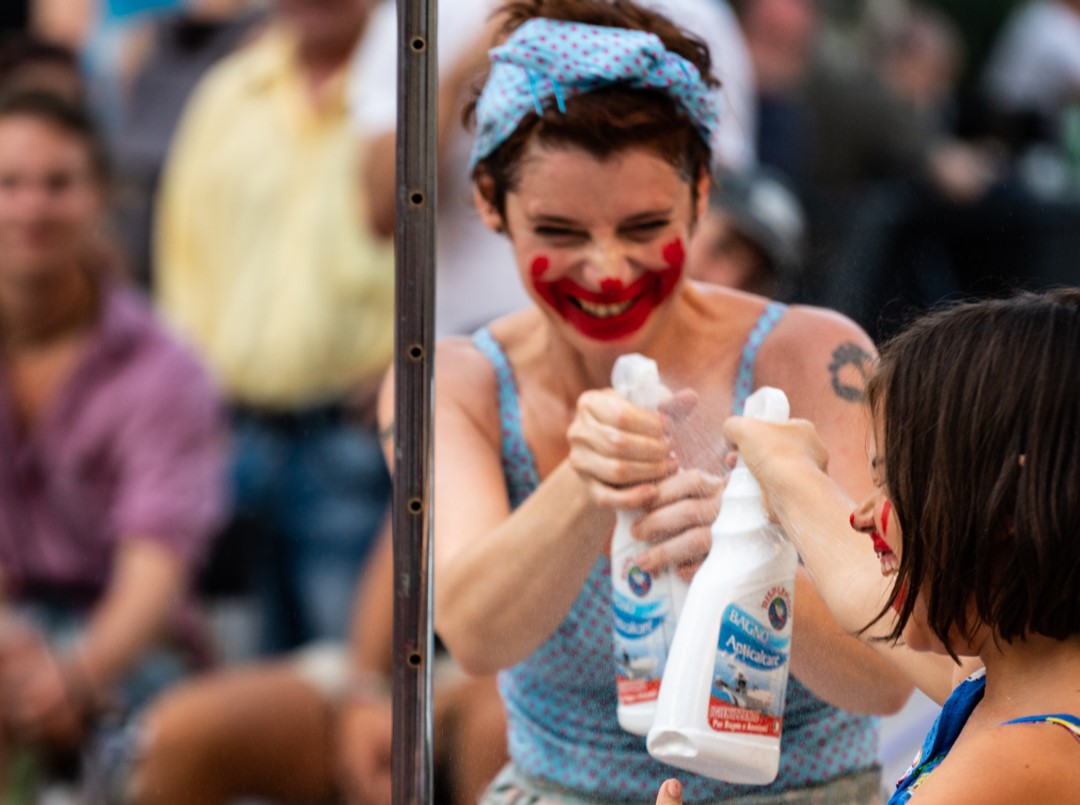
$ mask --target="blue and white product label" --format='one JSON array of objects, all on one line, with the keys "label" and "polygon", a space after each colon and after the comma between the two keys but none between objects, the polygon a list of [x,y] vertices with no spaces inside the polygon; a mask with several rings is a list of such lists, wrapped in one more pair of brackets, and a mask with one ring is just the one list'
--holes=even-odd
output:
[{"label": "blue and white product label", "polygon": [[615,577],[612,592],[614,653],[619,703],[627,705],[656,700],[661,680],[675,626],[674,608],[666,584],[656,584],[657,580],[627,559],[620,568],[619,574]]},{"label": "blue and white product label", "polygon": [[722,612],[707,720],[713,729],[719,732],[761,735],[779,737],[782,730],[783,710],[788,672],[788,658],[790,647],[793,592],[789,584],[778,584],[730,603]]}]

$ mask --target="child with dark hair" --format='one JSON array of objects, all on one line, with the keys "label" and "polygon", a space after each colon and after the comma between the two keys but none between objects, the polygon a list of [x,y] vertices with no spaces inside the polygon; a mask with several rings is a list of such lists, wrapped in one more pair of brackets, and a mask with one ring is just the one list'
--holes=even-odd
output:
[{"label": "child with dark hair", "polygon": [[[869,386],[869,408],[874,421],[869,458],[877,489],[856,507],[822,471],[829,455],[809,422],[776,426],[733,418],[724,429],[765,489],[772,511],[795,543],[831,611],[848,631],[861,632],[875,649],[943,705],[942,713],[889,803],[953,803],[1074,802],[1080,795],[1080,600],[1075,593],[1080,573],[1080,458],[1076,438],[1080,423],[1080,387],[1070,380],[1080,374],[1080,289],[960,305],[925,317],[886,346]],[[658,802],[671,803],[676,792],[665,788]],[[872,537],[875,558],[856,531]]]},{"label": "child with dark hair", "polygon": [[[633,529],[642,546],[635,564],[650,575],[667,568],[691,577],[709,548],[709,526],[717,515],[724,458],[714,443],[727,413],[740,410],[752,388],[765,384],[784,387],[797,414],[818,422],[835,452],[832,475],[853,494],[868,491],[871,479],[859,463],[861,370],[874,351],[865,333],[838,315],[689,281],[685,274],[688,241],[708,201],[712,155],[719,127],[707,48],[662,16],[625,0],[535,0],[509,3],[503,44],[491,51],[491,71],[472,108],[478,135],[471,160],[480,219],[511,242],[516,266],[489,266],[490,271],[516,270],[534,304],[467,337],[440,342],[436,366],[435,627],[454,658],[471,674],[500,673],[512,760],[486,795],[485,802],[621,802],[650,799],[668,772],[617,724],[614,650],[611,637],[609,546],[616,510],[640,511]],[[754,802],[874,801],[879,792],[875,719],[837,708],[876,714],[900,707],[911,689],[874,651],[839,629],[804,576],[800,581],[780,776],[770,787],[743,787],[701,777],[687,780],[688,797],[695,802],[727,801],[754,794]],[[654,358],[670,387],[683,390],[658,414],[630,405],[608,387],[615,358],[633,351]],[[389,383],[381,405],[385,427],[391,410]]]}]

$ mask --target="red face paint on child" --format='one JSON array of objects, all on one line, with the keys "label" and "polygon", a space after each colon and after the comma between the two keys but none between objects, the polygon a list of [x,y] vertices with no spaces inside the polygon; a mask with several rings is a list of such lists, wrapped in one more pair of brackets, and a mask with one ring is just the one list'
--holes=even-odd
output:
[{"label": "red face paint on child", "polygon": [[587,289],[568,277],[550,281],[543,279],[551,264],[548,257],[542,255],[535,258],[530,267],[533,285],[540,298],[565,321],[588,338],[603,341],[614,341],[630,336],[644,325],[652,314],[672,294],[682,275],[685,261],[685,249],[681,240],[676,240],[663,247],[661,255],[666,267],[646,271],[629,286],[616,278],[607,278],[601,281],[599,291]]},{"label": "red face paint on child", "polygon": [[[880,562],[882,575],[886,576],[893,575],[898,567],[898,558],[884,537],[887,533],[888,523],[891,510],[891,504],[890,500],[884,500],[881,509],[881,532],[879,533],[876,527],[870,530],[868,534],[872,542],[874,550]],[[856,521],[856,512],[852,512],[850,516],[850,524],[853,529],[866,533],[864,529],[859,527]]]}]

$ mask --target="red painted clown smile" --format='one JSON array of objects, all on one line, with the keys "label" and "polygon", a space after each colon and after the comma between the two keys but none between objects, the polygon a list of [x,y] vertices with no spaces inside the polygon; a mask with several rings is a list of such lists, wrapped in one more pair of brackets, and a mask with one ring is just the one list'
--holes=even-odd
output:
[{"label": "red painted clown smile", "polygon": [[532,272],[534,287],[543,300],[570,325],[589,338],[601,341],[615,341],[630,336],[642,327],[652,314],[672,293],[682,274],[684,257],[680,240],[664,248],[664,257],[669,266],[661,270],[649,270],[628,286],[613,278],[603,280],[599,291],[588,289],[565,277],[550,283],[542,279],[550,264],[548,258],[542,256],[533,261]]}]

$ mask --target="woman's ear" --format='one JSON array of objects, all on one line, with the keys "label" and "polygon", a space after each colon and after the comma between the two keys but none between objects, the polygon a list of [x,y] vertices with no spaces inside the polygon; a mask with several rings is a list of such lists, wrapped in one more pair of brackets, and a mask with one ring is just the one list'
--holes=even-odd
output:
[{"label": "woman's ear", "polygon": [[707,168],[702,168],[697,179],[696,188],[696,203],[697,207],[695,220],[701,220],[708,210],[712,180],[710,172]]},{"label": "woman's ear", "polygon": [[474,203],[482,223],[493,232],[501,234],[506,231],[505,221],[503,215],[495,206],[492,200],[495,195],[494,179],[485,174],[481,174],[473,182],[473,195]]}]

